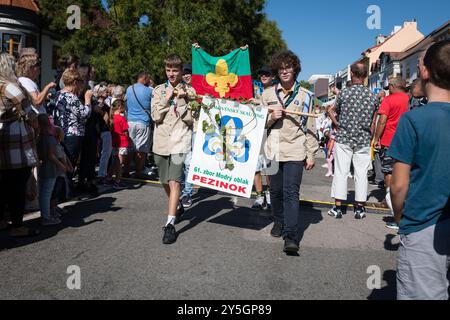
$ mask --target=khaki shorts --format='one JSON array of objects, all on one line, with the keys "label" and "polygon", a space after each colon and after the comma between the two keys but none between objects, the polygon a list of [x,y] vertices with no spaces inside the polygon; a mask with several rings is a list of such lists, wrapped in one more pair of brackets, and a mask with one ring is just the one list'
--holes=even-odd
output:
[{"label": "khaki shorts", "polygon": [[167,184],[171,181],[182,183],[183,173],[183,166],[186,154],[176,154],[168,156],[162,156],[155,154],[154,157],[156,166],[157,164],[161,184]]}]

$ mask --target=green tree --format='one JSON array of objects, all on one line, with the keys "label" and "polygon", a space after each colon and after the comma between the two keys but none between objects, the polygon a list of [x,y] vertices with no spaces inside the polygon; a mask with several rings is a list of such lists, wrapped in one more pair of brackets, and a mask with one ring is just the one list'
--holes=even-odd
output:
[{"label": "green tree", "polygon": [[300,82],[300,86],[310,91],[312,91],[313,87],[308,81],[302,80]]},{"label": "green tree", "polygon": [[[76,53],[85,61],[92,63],[96,67],[98,79],[125,84],[133,82],[136,74],[141,70],[146,70],[152,74],[158,83],[164,79],[163,59],[166,55],[173,52],[178,53],[186,63],[191,60],[191,44],[197,42],[209,53],[216,56],[223,55],[245,44],[249,45],[252,68],[255,73],[263,64],[267,64],[274,52],[287,47],[275,22],[268,20],[264,12],[265,0],[189,0],[108,0],[108,10],[103,7],[100,0],[63,0],[56,2],[49,0],[40,0],[45,27],[61,36],[61,54]],[[67,8],[71,4],[79,5],[82,12],[82,25],[80,30],[66,30]],[[140,18],[145,15],[149,18],[149,24],[143,25],[138,23]]]}]

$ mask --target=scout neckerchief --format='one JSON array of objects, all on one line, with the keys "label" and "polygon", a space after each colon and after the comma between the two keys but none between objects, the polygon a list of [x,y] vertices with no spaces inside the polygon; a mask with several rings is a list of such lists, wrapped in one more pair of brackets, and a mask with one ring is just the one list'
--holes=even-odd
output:
[{"label": "scout neckerchief", "polygon": [[294,89],[293,91],[290,91],[290,95],[285,104],[282,98],[281,100],[281,98],[277,86],[274,86],[274,89],[277,97],[279,101],[283,108],[284,109],[286,109],[294,100],[298,93],[300,89],[300,85],[296,80],[295,84]]},{"label": "scout neckerchief", "polygon": [[[280,96],[277,86],[273,87],[275,88],[275,92],[278,99],[283,108],[285,109],[294,101],[300,90],[300,83],[296,81],[295,86],[293,91],[289,91],[288,94],[291,93],[288,99],[285,104]],[[307,125],[306,127],[307,121],[307,117],[305,116],[301,116],[301,120],[300,122],[302,131],[306,133],[307,131]],[[309,105],[311,102],[311,97],[308,93],[309,100],[310,100],[308,105],[304,104],[304,110],[301,111],[306,113],[309,112]],[[283,87],[282,90],[284,90]]]},{"label": "scout neckerchief", "polygon": [[[175,117],[179,118],[179,114],[177,110],[177,105],[175,101],[176,100],[172,98],[170,101],[170,105],[172,106],[173,104],[174,108],[174,113]],[[165,89],[167,89],[168,88],[170,84],[169,80],[167,80],[165,84]],[[180,84],[187,84],[183,81],[180,81]],[[174,89],[175,91],[175,86]]]}]

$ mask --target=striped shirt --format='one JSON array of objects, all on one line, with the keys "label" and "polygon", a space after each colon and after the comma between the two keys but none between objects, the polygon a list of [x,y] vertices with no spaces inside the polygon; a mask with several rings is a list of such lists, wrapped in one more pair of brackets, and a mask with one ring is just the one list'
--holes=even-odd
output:
[{"label": "striped shirt", "polygon": [[38,115],[33,110],[30,102],[27,96],[22,89],[17,84],[0,81],[0,166],[0,170],[4,170],[17,169],[36,166],[38,162],[34,129],[30,126],[29,122],[35,119]]}]

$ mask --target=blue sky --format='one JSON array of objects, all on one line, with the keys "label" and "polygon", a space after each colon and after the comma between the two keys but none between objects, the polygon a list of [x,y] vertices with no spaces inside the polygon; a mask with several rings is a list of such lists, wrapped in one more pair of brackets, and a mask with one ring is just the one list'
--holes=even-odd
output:
[{"label": "blue sky", "polygon": [[[403,21],[417,19],[419,31],[426,35],[450,19],[450,0],[398,0],[394,1],[384,0],[316,0],[312,1],[298,0],[268,0],[265,11],[270,19],[277,22],[290,49],[301,57],[303,71],[299,79],[308,79],[313,74],[332,74],[358,59],[363,51],[375,44],[375,37],[379,34],[390,34],[396,25],[402,25]],[[366,23],[370,15],[366,13],[369,5],[378,5],[381,10],[381,30],[368,30]]]}]

